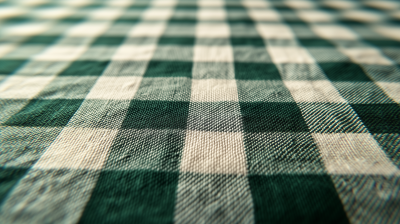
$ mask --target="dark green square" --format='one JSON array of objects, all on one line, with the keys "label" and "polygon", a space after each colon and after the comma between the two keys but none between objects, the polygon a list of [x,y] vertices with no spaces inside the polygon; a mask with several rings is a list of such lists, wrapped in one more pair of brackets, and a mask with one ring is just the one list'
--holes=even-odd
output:
[{"label": "dark green square", "polygon": [[281,80],[281,77],[279,71],[276,66],[272,63],[252,63],[240,62],[236,62],[234,63],[235,73],[235,78],[237,79],[250,80]]},{"label": "dark green square", "polygon": [[396,25],[398,25],[396,26],[400,25],[400,19],[397,19],[393,18],[388,20],[384,22],[388,23],[386,24]]},{"label": "dark green square", "polygon": [[159,40],[159,44],[162,45],[176,45],[189,46],[193,46],[195,42],[195,38],[193,37],[161,37]]},{"label": "dark green square", "polygon": [[9,23],[22,23],[27,22],[32,20],[33,19],[28,17],[22,16],[17,16],[19,17],[14,17],[3,19],[2,18],[2,22]]},{"label": "dark green square", "polygon": [[237,37],[233,37],[229,40],[231,40],[231,44],[234,46],[254,46],[265,47],[265,44],[263,39],[262,38],[254,37],[245,37],[241,38]]},{"label": "dark green square", "polygon": [[198,6],[196,2],[194,1],[190,2],[192,1],[179,1],[175,7],[176,10],[188,10],[193,11],[193,12],[198,10]]},{"label": "dark green square", "polygon": [[51,44],[55,42],[56,40],[60,38],[60,36],[34,36],[26,41],[25,40],[25,44]]},{"label": "dark green square", "polygon": [[380,13],[384,12],[381,8],[372,6],[373,5],[367,5],[363,4],[363,5],[356,7],[359,9],[364,10],[368,11],[367,10],[374,13]]},{"label": "dark green square", "polygon": [[399,169],[400,167],[400,133],[379,133],[373,135],[375,139],[380,145],[386,154],[393,162]]},{"label": "dark green square", "polygon": [[183,24],[188,25],[186,24],[191,24],[195,25],[197,22],[197,20],[196,19],[188,18],[176,18],[172,17],[168,22],[172,24]]},{"label": "dark green square", "polygon": [[262,176],[254,175],[249,176],[249,182],[253,198],[255,219],[255,223],[317,223],[330,224],[349,223],[347,217],[332,181],[328,175],[296,175],[283,174],[277,175]]},{"label": "dark green square", "polygon": [[192,77],[192,69],[193,63],[191,62],[166,61],[165,61],[150,61],[147,70],[144,75],[144,77]]},{"label": "dark green square", "polygon": [[189,102],[169,101],[149,101],[133,100],[130,104],[127,114],[121,128],[128,129],[144,129],[148,128],[161,129],[185,129],[187,121],[189,106]]},{"label": "dark green square", "polygon": [[114,37],[110,37],[102,36],[104,37],[99,37],[94,41],[92,45],[97,45],[114,46],[118,46],[122,44],[122,43],[125,39],[125,37],[119,36]]},{"label": "dark green square", "polygon": [[228,24],[231,25],[241,24],[246,25],[250,25],[248,26],[254,25],[254,21],[252,19],[248,18],[228,18],[227,21]]},{"label": "dark green square", "polygon": [[400,47],[400,41],[391,40],[387,39],[370,39],[368,40],[363,40],[366,42],[372,45],[379,47]]},{"label": "dark green square", "polygon": [[103,71],[109,63],[109,61],[75,61],[65,70],[59,75],[62,76],[99,76],[101,75]]},{"label": "dark green square", "polygon": [[294,25],[309,25],[305,22],[301,21],[285,21],[285,23],[291,26]]},{"label": "dark green square", "polygon": [[240,105],[242,114],[242,118],[244,125],[244,130],[249,133],[252,132],[307,132],[309,131],[305,122],[298,107],[296,103],[270,102],[266,103],[260,102],[241,102]]},{"label": "dark green square", "polygon": [[187,3],[183,3],[185,4],[179,3],[175,6],[176,11],[177,10],[189,10],[194,11],[198,10],[198,6],[195,4],[188,4],[189,2]]},{"label": "dark green square", "polygon": [[80,106],[83,100],[64,99],[44,100],[35,99],[30,101],[27,105],[16,114],[14,115],[5,122],[4,125],[14,126],[41,127],[60,127],[65,126],[76,111]]},{"label": "dark green square", "polygon": [[175,204],[176,190],[178,182],[179,173],[147,171],[143,170],[129,171],[114,171],[108,170],[101,172],[99,179],[89,201],[79,222],[80,223],[155,223],[173,223]]},{"label": "dark green square", "polygon": [[317,7],[319,8],[317,9],[322,10],[326,12],[333,13],[337,13],[340,9],[337,8],[333,6],[332,7],[324,4],[323,6],[322,4]]},{"label": "dark green square", "polygon": [[227,12],[231,11],[235,12],[239,10],[244,11],[248,8],[245,8],[244,6],[237,2],[231,2],[227,1],[225,4],[225,8]]},{"label": "dark green square", "polygon": [[300,44],[306,47],[334,47],[334,45],[328,41],[323,39],[313,38],[305,38],[303,39],[299,39],[297,40],[301,43]]},{"label": "dark green square", "polygon": [[320,66],[331,81],[371,81],[367,76],[359,65],[353,63],[345,62],[338,62],[336,63],[319,63]]},{"label": "dark green square", "polygon": [[351,105],[366,126],[370,132],[375,133],[400,133],[400,106],[397,104],[351,104]]},{"label": "dark green square", "polygon": [[4,167],[0,167],[0,205],[1,205],[4,199],[8,194],[9,192],[15,185],[27,172],[29,168]]},{"label": "dark green square", "polygon": [[293,8],[288,6],[283,3],[285,2],[277,1],[273,1],[273,8],[279,12],[282,13],[286,12],[287,13],[292,13],[294,14],[295,12]]},{"label": "dark green square", "polygon": [[311,102],[302,102],[297,104],[304,115],[305,120],[309,128],[312,133],[363,133],[367,132],[365,127],[352,108],[346,103],[333,103]]},{"label": "dark green square", "polygon": [[[284,22],[290,26],[294,25],[296,26],[300,25],[301,26],[306,26],[310,24],[306,24],[308,23],[302,20],[294,14],[293,13],[289,13],[291,14],[282,15]],[[291,16],[288,16],[289,15]]]},{"label": "dark green square", "polygon": [[12,73],[17,69],[23,65],[26,61],[24,60],[6,60],[0,59],[0,74],[8,74]]},{"label": "dark green square", "polygon": [[359,25],[364,25],[368,22],[359,21],[350,19],[340,19],[339,21],[338,19],[338,24],[342,24],[346,26]]}]

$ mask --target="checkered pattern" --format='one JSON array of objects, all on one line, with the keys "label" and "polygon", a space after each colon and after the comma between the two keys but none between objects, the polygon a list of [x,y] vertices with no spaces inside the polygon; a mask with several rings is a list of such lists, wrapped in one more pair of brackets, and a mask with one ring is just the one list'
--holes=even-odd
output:
[{"label": "checkered pattern", "polygon": [[400,5],[399,1],[261,0],[101,0],[2,0],[0,7],[0,223],[315,223],[400,223]]}]

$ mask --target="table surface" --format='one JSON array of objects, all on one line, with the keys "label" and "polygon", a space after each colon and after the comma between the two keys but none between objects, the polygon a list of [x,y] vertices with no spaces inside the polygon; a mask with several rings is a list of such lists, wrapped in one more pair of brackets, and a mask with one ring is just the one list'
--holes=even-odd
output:
[{"label": "table surface", "polygon": [[87,0],[52,1],[48,0],[2,0],[0,4],[0,223],[323,223],[400,223],[400,1],[328,1],[198,0],[105,0],[101,1]]}]

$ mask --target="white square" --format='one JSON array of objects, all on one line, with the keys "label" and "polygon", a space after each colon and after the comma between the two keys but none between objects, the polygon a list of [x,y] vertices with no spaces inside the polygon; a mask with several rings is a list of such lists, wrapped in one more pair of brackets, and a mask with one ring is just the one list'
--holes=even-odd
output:
[{"label": "white square", "polygon": [[145,20],[167,20],[171,17],[173,13],[172,9],[155,8],[151,8],[143,12],[142,19]]},{"label": "white square", "polygon": [[79,128],[75,128],[65,127],[53,143],[49,147],[34,166],[34,168],[41,169],[58,169],[62,168],[73,169],[89,169],[98,170],[102,168],[108,154],[108,152],[119,129],[101,129]]},{"label": "white square", "polygon": [[400,19],[400,11],[396,10],[398,11],[394,11],[389,14],[390,16],[390,17],[398,19]]},{"label": "white square", "polygon": [[134,26],[132,29],[128,34],[129,37],[158,37],[162,35],[166,27],[164,23],[154,24],[147,23],[149,24],[144,23]]},{"label": "white square", "polygon": [[261,37],[265,39],[294,39],[295,37],[293,33],[289,27],[285,25],[264,24],[263,24],[258,24],[257,23],[256,28]]},{"label": "white square", "polygon": [[372,1],[368,1],[364,2],[364,4],[372,7],[381,9],[386,10],[392,10],[400,7],[400,6],[399,2],[394,1],[390,1],[380,0],[378,1],[374,0],[370,0]]},{"label": "white square", "polygon": [[272,47],[267,47],[267,49],[270,55],[273,62],[277,64],[291,63],[304,64],[314,64],[315,62],[314,58],[308,53],[306,49],[299,47],[274,47],[270,46]]},{"label": "white square", "polygon": [[42,33],[50,28],[50,25],[47,23],[26,23],[22,24],[14,25],[8,27],[4,29],[4,33],[8,35],[25,36],[30,36],[37,35],[41,33]]},{"label": "white square", "polygon": [[346,100],[342,98],[336,89],[331,83],[332,82],[324,80],[314,81],[291,81],[283,80],[284,84],[289,90],[292,96],[296,102],[321,102],[342,103],[346,103]]},{"label": "white square", "polygon": [[32,77],[16,76],[12,76],[4,81],[0,84],[0,98],[5,99],[30,99],[34,97],[48,84],[56,77],[52,76],[44,76]]},{"label": "white square", "polygon": [[201,7],[222,7],[224,4],[225,3],[221,0],[199,0],[198,2],[198,6]]},{"label": "white square", "polygon": [[314,8],[315,6],[312,2],[303,0],[288,0],[290,1],[285,1],[285,4],[290,7],[292,8],[299,9],[305,9]]},{"label": "white square", "polygon": [[27,10],[20,7],[1,7],[0,10],[0,19],[6,19],[4,18],[15,17],[24,14],[26,11]]},{"label": "white square", "polygon": [[342,9],[346,9],[355,8],[356,6],[355,2],[350,1],[346,0],[328,0],[324,1],[324,3],[325,5],[333,8]]},{"label": "white square", "polygon": [[72,14],[73,12],[71,9],[59,7],[55,7],[53,8],[49,8],[41,9],[33,11],[33,16],[37,18],[52,19],[59,19],[64,18]]},{"label": "white square", "polygon": [[307,22],[312,22],[332,22],[334,18],[332,14],[324,11],[305,10],[300,10],[302,11],[298,11],[297,14],[299,17],[301,19]]},{"label": "white square", "polygon": [[101,8],[103,9],[99,9],[95,10],[89,14],[89,18],[91,19],[100,20],[113,20],[121,16],[123,12],[123,10],[122,9],[112,8]]},{"label": "white square", "polygon": [[152,6],[157,7],[172,7],[176,5],[177,3],[177,1],[175,0],[153,0],[152,2]]},{"label": "white square", "polygon": [[313,25],[311,27],[314,32],[321,37],[325,39],[329,39],[348,40],[357,40],[358,38],[356,34],[347,28],[344,27],[339,25]]},{"label": "white square", "polygon": [[312,135],[319,149],[328,173],[333,174],[365,174],[388,175],[399,175],[400,172],[397,168],[387,156],[374,139],[369,133],[362,133],[358,134],[352,133],[324,134],[319,134],[313,133]]},{"label": "white square", "polygon": [[224,101],[222,102],[231,101],[238,102],[238,94],[237,89],[236,80],[219,79],[192,79],[191,96],[191,102],[213,102]]},{"label": "white square", "polygon": [[112,60],[137,61],[148,61],[151,59],[156,48],[156,45],[121,45],[115,53],[112,58]]},{"label": "white square", "polygon": [[367,22],[377,22],[383,20],[383,16],[377,13],[368,11],[366,10],[348,10],[344,12],[341,15],[343,18],[358,21]]},{"label": "white square", "polygon": [[86,97],[86,99],[91,99],[122,100],[133,99],[138,89],[142,79],[142,77],[137,77],[133,76],[129,77],[108,77],[104,76],[99,78],[95,84]]},{"label": "white square", "polygon": [[201,38],[220,38],[229,37],[230,35],[230,30],[228,25],[226,24],[204,24],[201,23],[196,26],[196,37]]},{"label": "white square", "polygon": [[220,174],[238,174],[245,175],[247,174],[246,163],[246,158],[242,133],[211,132],[195,131],[187,131],[186,134],[185,146],[183,152],[180,168],[181,172],[209,173]]},{"label": "white square", "polygon": [[194,49],[194,56],[193,61],[196,62],[233,62],[233,51],[231,47],[232,46],[195,46]]},{"label": "white square", "polygon": [[281,19],[280,15],[275,10],[267,9],[261,9],[263,10],[257,9],[250,9],[252,10],[248,10],[248,13],[250,18],[255,21],[280,21]]},{"label": "white square", "polygon": [[15,49],[17,46],[13,44],[0,44],[0,57],[1,57],[5,55]]},{"label": "white square", "polygon": [[263,0],[243,0],[241,4],[247,8],[265,8],[269,6],[269,3]]},{"label": "white square", "polygon": [[400,83],[390,82],[376,82],[377,85],[382,89],[383,89],[386,94],[395,101],[395,102],[400,103]]},{"label": "white square", "polygon": [[198,11],[197,18],[200,20],[223,20],[226,18],[226,14],[225,10],[221,9],[199,9]]},{"label": "white square", "polygon": [[353,62],[361,64],[365,64],[384,65],[392,65],[392,62],[387,58],[380,53],[377,49],[371,48],[340,48],[340,51],[344,54],[348,56]]},{"label": "white square", "polygon": [[73,61],[75,60],[82,54],[87,50],[87,46],[59,46],[55,45],[57,46],[52,46],[48,48],[43,52],[35,56],[34,57],[35,60],[48,61]]},{"label": "white square", "polygon": [[103,33],[109,28],[110,24],[111,23],[105,22],[84,22],[86,23],[81,23],[77,25],[70,28],[65,34],[66,36],[83,37],[94,37],[99,36]]},{"label": "white square", "polygon": [[400,40],[400,28],[396,26],[377,26],[373,28],[375,29],[374,30],[380,34],[386,37],[397,40]]}]

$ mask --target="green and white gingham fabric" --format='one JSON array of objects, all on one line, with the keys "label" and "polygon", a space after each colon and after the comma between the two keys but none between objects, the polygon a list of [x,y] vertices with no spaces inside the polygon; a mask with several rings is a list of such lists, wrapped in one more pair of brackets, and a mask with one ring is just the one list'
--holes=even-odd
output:
[{"label": "green and white gingham fabric", "polygon": [[152,0],[69,0],[61,1],[39,0],[2,0],[0,8],[0,223],[184,223],[400,223],[400,2],[385,0],[346,1],[276,0]]}]

